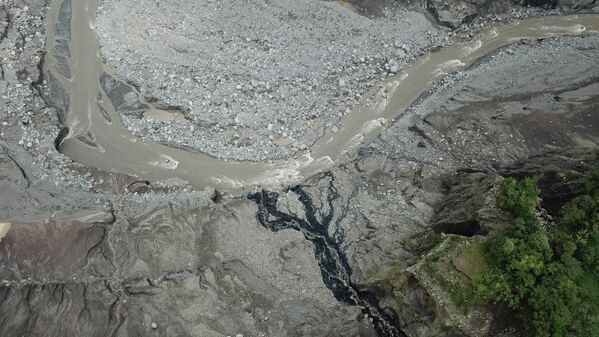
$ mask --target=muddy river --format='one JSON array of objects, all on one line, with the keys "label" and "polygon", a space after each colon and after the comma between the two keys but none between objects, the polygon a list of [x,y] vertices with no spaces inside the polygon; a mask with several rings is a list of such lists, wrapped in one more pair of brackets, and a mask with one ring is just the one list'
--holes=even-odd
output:
[{"label": "muddy river", "polygon": [[220,190],[235,193],[260,187],[272,187],[283,184],[292,184],[330,168],[335,164],[348,158],[362,145],[375,138],[423,94],[430,90],[435,82],[448,74],[463,70],[481,58],[499,48],[526,38],[545,38],[562,35],[595,34],[599,32],[599,15],[580,15],[537,17],[488,28],[468,43],[458,43],[427,55],[364,97],[375,104],[360,105],[341,120],[335,133],[329,130],[307,150],[299,152],[292,158],[266,162],[232,161],[140,140],[131,134],[121,123],[113,103],[114,99],[100,80],[109,76],[112,81],[128,88],[129,94],[152,114],[161,114],[155,107],[143,100],[135,89],[120,81],[103,62],[95,29],[96,0],[52,1],[48,17],[47,53],[44,65],[44,72],[54,104],[61,111],[61,120],[65,126],[58,144],[60,151],[81,164],[112,172],[123,173],[154,181],[176,178],[186,181],[199,188],[212,186]]}]

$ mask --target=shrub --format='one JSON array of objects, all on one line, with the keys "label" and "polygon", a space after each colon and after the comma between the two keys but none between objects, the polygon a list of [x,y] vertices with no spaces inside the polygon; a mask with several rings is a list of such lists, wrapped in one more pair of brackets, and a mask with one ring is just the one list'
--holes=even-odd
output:
[{"label": "shrub", "polygon": [[502,183],[501,190],[498,196],[497,202],[499,207],[506,210],[510,210],[516,213],[517,216],[525,216],[533,212],[537,202],[539,193],[539,190],[535,187],[533,179],[527,178],[518,181],[512,178],[507,178]]}]

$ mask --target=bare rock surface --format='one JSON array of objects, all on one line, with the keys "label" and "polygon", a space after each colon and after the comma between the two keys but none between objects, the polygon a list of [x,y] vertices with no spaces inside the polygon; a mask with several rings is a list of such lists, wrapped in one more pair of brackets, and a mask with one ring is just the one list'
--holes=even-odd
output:
[{"label": "bare rock surface", "polygon": [[[526,40],[503,49],[467,71],[450,76],[441,81],[431,95],[412,107],[408,113],[397,121],[391,129],[371,144],[373,148],[391,157],[401,156],[408,153],[423,161],[435,162],[447,168],[457,167],[488,168],[498,164],[513,161],[554,148],[574,146],[593,146],[597,140],[595,113],[597,106],[595,90],[597,83],[597,51],[599,40],[595,37],[580,38],[562,38],[539,41]],[[397,137],[409,133],[413,137]]]},{"label": "bare rock surface", "polygon": [[355,335],[362,324],[352,319],[360,312],[351,307],[338,303],[321,281],[320,270],[312,256],[313,247],[305,241],[299,233],[288,231],[275,234],[263,229],[255,220],[256,206],[249,201],[232,201],[216,206],[207,198],[199,202],[196,194],[191,194],[189,199],[180,197],[174,200],[160,200],[153,195],[149,206],[135,207],[149,202],[145,196],[129,199],[126,208],[127,226],[120,229],[125,241],[118,243],[126,257],[121,260],[127,301],[124,305],[128,317],[120,331],[119,336],[133,336],[150,332],[152,322],[156,322],[158,333],[195,336],[256,335]]}]

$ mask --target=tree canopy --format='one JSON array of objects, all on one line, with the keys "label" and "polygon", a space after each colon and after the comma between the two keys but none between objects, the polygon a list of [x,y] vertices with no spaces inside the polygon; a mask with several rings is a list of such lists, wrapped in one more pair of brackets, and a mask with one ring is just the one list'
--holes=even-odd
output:
[{"label": "tree canopy", "polygon": [[532,332],[539,337],[561,337],[565,336],[582,337],[599,336],[599,168],[592,168],[583,178],[583,186],[577,195],[561,209],[554,224],[542,223],[535,212],[540,193],[532,178],[517,180],[510,178],[504,180],[497,201],[499,207],[513,212],[515,217],[503,232],[488,239],[483,246],[483,253],[490,267],[476,285],[476,295],[481,299],[504,303],[515,310]]}]

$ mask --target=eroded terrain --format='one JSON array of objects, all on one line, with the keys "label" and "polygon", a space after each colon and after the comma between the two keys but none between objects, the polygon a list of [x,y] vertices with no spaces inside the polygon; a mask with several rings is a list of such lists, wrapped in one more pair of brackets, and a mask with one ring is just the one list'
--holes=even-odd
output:
[{"label": "eroded terrain", "polygon": [[[456,310],[447,295],[422,269],[423,250],[414,246],[414,238],[426,237],[433,227],[458,235],[463,215],[444,210],[448,220],[444,224],[435,218],[447,192],[443,182],[460,168],[492,175],[532,155],[547,155],[554,166],[566,158],[593,163],[599,130],[595,116],[599,102],[599,40],[591,30],[574,37],[521,39],[438,81],[378,136],[329,168],[294,183],[234,196],[212,186],[195,184],[185,179],[155,179],[141,167],[134,175],[118,170],[119,162],[104,162],[102,169],[83,165],[61,153],[66,131],[94,143],[85,131],[64,129],[69,117],[69,96],[44,68],[49,7],[44,2],[7,0],[0,7],[1,102],[0,163],[0,335],[5,336],[421,336],[519,336],[498,314],[478,308],[466,313]],[[137,137],[207,152],[217,157],[253,160],[288,156],[315,141],[327,129],[334,135],[344,126],[335,126],[348,107],[352,110],[367,87],[376,87],[437,45],[471,37],[487,23],[482,15],[452,31],[439,25],[424,5],[380,1],[347,3],[312,1],[284,2],[278,6],[268,3],[202,3],[211,13],[186,2],[169,1],[141,6],[132,1],[100,3],[97,25],[102,55],[111,71],[101,84],[107,102],[112,89],[118,94],[117,76],[139,90],[146,98],[125,100],[107,116],[121,122]],[[485,9],[502,20],[543,12],[511,6]],[[143,111],[153,105],[183,116],[160,122]],[[57,60],[64,78],[78,76],[66,58]],[[51,33],[59,39],[69,39],[69,26],[64,24]],[[52,13],[68,16],[77,11],[68,7]],[[77,52],[61,50],[59,55],[76,57]],[[171,32],[183,32],[174,39],[165,38]]]}]

